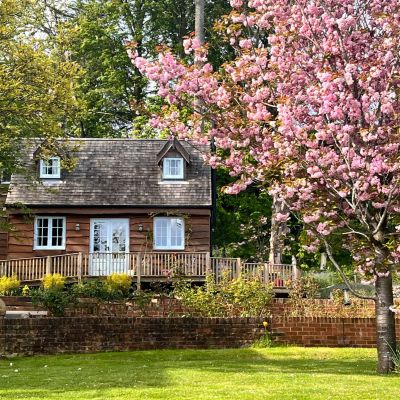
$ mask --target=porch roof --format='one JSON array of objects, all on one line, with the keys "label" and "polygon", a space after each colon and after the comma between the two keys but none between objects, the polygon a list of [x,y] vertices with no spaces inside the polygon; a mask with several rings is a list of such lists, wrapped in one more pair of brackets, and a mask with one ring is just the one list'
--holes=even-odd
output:
[{"label": "porch roof", "polygon": [[[186,168],[185,180],[180,182],[166,181],[161,180],[161,169],[157,162],[157,155],[166,144],[166,140],[102,139],[74,139],[70,144],[78,146],[72,155],[77,161],[76,167],[70,172],[63,170],[60,180],[45,180],[39,181],[37,171],[37,162],[34,155],[41,143],[37,142],[29,148],[24,165],[27,170],[28,174],[14,174],[11,180],[10,190],[7,197],[6,204],[21,203],[30,206],[136,206],[177,206],[211,207],[211,168],[204,164],[202,153],[210,151],[208,146],[195,146],[188,142],[180,143],[190,156],[190,163]],[[30,172],[37,178],[32,184],[32,176],[28,177]]]}]

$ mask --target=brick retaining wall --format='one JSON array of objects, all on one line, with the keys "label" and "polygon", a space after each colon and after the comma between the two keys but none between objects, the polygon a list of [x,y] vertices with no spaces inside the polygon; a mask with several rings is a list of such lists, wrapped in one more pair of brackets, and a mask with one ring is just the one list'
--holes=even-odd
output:
[{"label": "brick retaining wall", "polygon": [[[71,311],[71,316],[62,318],[0,319],[0,354],[49,354],[69,352],[93,352],[100,351],[169,348],[212,348],[241,347],[251,344],[264,333],[263,318],[211,318],[181,317],[187,313],[177,299],[159,299],[146,307],[144,318],[140,317],[143,312],[134,304],[84,304]],[[304,346],[351,347],[375,347],[375,318],[351,318],[344,316],[333,318],[325,316],[315,317],[290,317],[288,300],[275,299],[273,305],[268,327],[272,337],[276,343]],[[400,341],[400,319],[397,318],[397,336]],[[321,300],[321,304],[330,307],[330,302]],[[372,308],[373,304],[365,303],[365,309]]]},{"label": "brick retaining wall", "polygon": [[0,355],[21,354],[26,355],[39,354],[78,353],[104,351],[114,351],[177,348],[185,349],[192,348],[234,348],[248,346],[263,334],[264,328],[262,324],[263,319],[255,318],[147,318],[125,317],[90,317],[41,318],[25,319],[0,319]]},{"label": "brick retaining wall", "polygon": [[[331,318],[321,317],[317,318],[297,317],[272,317],[270,328],[271,334],[274,339],[277,343],[294,345],[307,346],[340,347],[376,347],[375,318]],[[397,319],[397,337],[400,341],[400,329],[399,322]]]}]

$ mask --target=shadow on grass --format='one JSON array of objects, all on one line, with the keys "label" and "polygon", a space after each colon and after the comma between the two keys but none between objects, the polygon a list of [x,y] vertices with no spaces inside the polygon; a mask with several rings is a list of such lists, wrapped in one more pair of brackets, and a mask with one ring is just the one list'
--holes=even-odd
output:
[{"label": "shadow on grass", "polygon": [[28,397],[33,398],[58,398],[57,394],[68,394],[68,398],[75,398],[73,392],[90,393],[90,397],[100,395],[102,391],[113,389],[158,389],[180,384],[169,377],[175,370],[212,374],[233,374],[237,373],[256,374],[315,374],[365,376],[374,375],[375,363],[370,359],[341,357],[327,350],[319,360],[321,353],[292,348],[279,349],[275,348],[270,350],[241,349],[233,350],[172,350],[105,353],[78,355],[45,356],[13,359],[10,367],[10,361],[0,360],[0,399],[5,400]]}]

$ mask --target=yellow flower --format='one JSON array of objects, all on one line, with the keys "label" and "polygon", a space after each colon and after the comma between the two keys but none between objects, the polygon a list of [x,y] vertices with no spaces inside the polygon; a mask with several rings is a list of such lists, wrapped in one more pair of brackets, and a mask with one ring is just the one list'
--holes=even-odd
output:
[{"label": "yellow flower", "polygon": [[268,322],[267,321],[263,321],[263,326],[266,328],[268,326]]}]

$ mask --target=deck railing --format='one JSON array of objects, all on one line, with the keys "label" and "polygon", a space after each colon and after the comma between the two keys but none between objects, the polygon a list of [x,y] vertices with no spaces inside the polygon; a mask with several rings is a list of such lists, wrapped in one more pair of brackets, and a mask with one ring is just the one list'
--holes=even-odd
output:
[{"label": "deck railing", "polygon": [[69,278],[81,279],[87,277],[109,276],[113,273],[125,273],[135,278],[139,284],[144,279],[163,279],[172,278],[180,275],[199,280],[203,280],[208,273],[213,273],[218,282],[224,273],[231,279],[243,275],[247,276],[258,277],[266,284],[270,284],[278,288],[284,288],[289,280],[296,279],[299,273],[295,265],[283,264],[255,263],[242,262],[241,258],[232,258],[210,257],[210,253],[204,252],[179,253],[167,252],[143,252],[141,253],[74,253],[43,257],[28,258],[9,260],[0,260],[0,276],[17,276],[22,282],[37,281],[41,280],[46,274],[57,273]]}]

